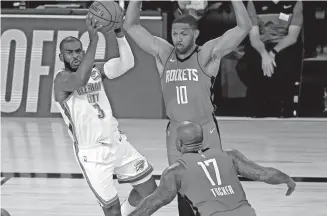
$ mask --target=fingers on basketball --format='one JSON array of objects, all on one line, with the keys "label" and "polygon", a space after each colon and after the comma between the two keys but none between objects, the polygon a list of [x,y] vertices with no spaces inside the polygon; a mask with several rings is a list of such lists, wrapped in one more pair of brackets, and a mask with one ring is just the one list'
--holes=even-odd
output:
[{"label": "fingers on basketball", "polygon": [[116,2],[112,1],[104,1],[100,2],[96,1],[90,6],[88,13],[93,15],[99,22],[99,25],[103,26],[98,30],[104,33],[112,31],[119,26],[121,14],[123,13],[121,7]]}]

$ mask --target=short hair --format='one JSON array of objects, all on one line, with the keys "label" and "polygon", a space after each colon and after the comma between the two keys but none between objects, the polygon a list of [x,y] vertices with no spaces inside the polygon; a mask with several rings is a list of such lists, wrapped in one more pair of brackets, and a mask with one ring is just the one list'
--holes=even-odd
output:
[{"label": "short hair", "polygon": [[202,143],[204,138],[203,135],[203,129],[201,125],[194,122],[186,121],[179,123],[177,127],[177,137],[183,145],[189,145],[198,144]]},{"label": "short hair", "polygon": [[193,16],[186,14],[187,15],[183,15],[179,17],[178,17],[174,20],[172,24],[181,23],[189,24],[193,29],[198,29],[198,25],[197,21]]},{"label": "short hair", "polygon": [[61,41],[59,47],[61,52],[63,48],[63,46],[64,44],[70,42],[78,41],[81,45],[82,47],[82,45],[81,41],[77,38],[72,36],[69,36],[65,38]]}]

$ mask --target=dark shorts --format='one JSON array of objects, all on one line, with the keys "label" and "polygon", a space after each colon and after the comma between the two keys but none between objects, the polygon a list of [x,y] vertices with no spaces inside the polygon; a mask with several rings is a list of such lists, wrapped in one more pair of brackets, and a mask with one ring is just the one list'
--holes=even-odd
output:
[{"label": "dark shorts", "polygon": [[256,216],[255,210],[249,205],[247,204],[245,204],[233,210],[229,211],[216,213],[211,216]]},{"label": "dark shorts", "polygon": [[[203,128],[204,138],[204,148],[217,148],[222,149],[220,134],[217,121],[215,117],[210,117],[206,120],[205,120],[203,124],[201,124]],[[177,122],[169,122],[167,126],[166,134],[166,138],[167,152],[169,165],[170,165],[180,158],[181,154],[177,149],[176,143],[177,133],[176,128],[177,130]]]}]

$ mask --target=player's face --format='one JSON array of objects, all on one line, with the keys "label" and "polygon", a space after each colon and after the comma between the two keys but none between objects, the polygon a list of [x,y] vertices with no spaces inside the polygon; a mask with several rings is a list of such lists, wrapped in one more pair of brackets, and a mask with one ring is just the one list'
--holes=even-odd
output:
[{"label": "player's face", "polygon": [[174,23],[172,27],[172,37],[173,43],[176,48],[177,51],[182,54],[187,53],[194,46],[197,35],[198,30],[194,30],[189,24],[183,23]]},{"label": "player's face", "polygon": [[61,52],[61,59],[64,63],[66,68],[73,72],[76,72],[82,61],[84,56],[84,51],[83,51],[81,43],[78,41],[71,41],[73,42],[68,42],[63,45],[63,48]]}]

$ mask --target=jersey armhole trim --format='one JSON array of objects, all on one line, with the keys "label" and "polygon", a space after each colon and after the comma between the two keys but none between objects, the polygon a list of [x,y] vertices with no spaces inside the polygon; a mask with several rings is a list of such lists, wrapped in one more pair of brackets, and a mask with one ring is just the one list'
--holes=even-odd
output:
[{"label": "jersey armhole trim", "polygon": [[210,78],[214,77],[210,75],[206,72],[205,71],[200,63],[199,58],[199,52],[201,48],[199,46],[197,53],[197,61],[200,68],[204,74]]},{"label": "jersey armhole trim", "polygon": [[[69,94],[67,98],[66,98],[62,101],[60,102],[55,100],[55,96],[54,98],[55,102],[59,103],[61,107],[61,104],[65,104],[72,96],[74,92],[74,91],[71,92],[63,91],[66,92]],[[64,71],[66,70],[62,69],[58,71],[56,76],[60,73],[62,72],[66,72]],[[54,81],[53,84],[54,86]],[[55,95],[55,92],[54,93]]]},{"label": "jersey armhole trim", "polygon": [[[165,64],[163,66],[163,70],[161,74],[160,79],[161,80],[165,72],[165,69],[168,62],[171,56],[175,50],[175,48],[173,48],[170,54],[169,54],[167,59],[166,60]],[[160,59],[160,56],[159,57]]]}]

